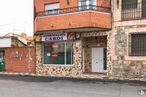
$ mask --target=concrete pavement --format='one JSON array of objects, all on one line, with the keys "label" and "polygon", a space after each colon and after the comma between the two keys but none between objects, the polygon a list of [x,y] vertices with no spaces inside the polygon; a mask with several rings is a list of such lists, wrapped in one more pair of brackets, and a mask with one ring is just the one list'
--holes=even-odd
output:
[{"label": "concrete pavement", "polygon": [[57,78],[41,77],[21,76],[10,76],[0,75],[0,97],[146,97],[146,82],[141,82],[121,81],[107,81],[97,80],[91,81],[93,80],[75,79],[61,79]]}]

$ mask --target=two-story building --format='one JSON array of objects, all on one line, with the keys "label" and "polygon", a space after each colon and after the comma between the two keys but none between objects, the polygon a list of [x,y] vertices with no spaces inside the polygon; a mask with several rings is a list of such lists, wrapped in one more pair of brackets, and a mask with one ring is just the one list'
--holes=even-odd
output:
[{"label": "two-story building", "polygon": [[36,73],[39,74],[61,76],[81,76],[87,73],[89,78],[91,74],[106,74],[106,78],[107,77],[114,79],[121,79],[142,80],[146,80],[146,0],[84,0],[35,0],[35,33],[34,35],[36,47]]},{"label": "two-story building", "polygon": [[146,0],[112,0],[112,4],[113,20],[112,30],[109,34],[110,41],[109,42],[110,47],[109,45],[110,53],[109,51],[110,61],[108,61],[109,71],[109,73],[108,73],[111,78],[123,79],[142,80],[146,79]]},{"label": "two-story building", "polygon": [[107,45],[108,47],[109,35],[109,30],[111,30],[112,24],[111,5],[110,0],[34,0],[35,17],[35,24],[34,22],[35,30],[34,37],[35,41],[36,57],[36,73],[39,74],[49,75],[62,76],[80,76],[83,74],[100,74],[102,73],[107,74],[107,67],[108,69],[107,60],[110,60],[107,56],[109,51]]}]

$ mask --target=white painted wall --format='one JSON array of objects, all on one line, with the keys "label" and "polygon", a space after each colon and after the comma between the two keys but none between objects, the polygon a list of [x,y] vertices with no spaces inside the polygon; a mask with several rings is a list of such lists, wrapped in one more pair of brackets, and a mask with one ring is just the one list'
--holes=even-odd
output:
[{"label": "white painted wall", "polygon": [[6,37],[4,38],[0,38],[0,48],[5,47],[11,47],[12,42],[11,44],[11,38],[10,37]]}]

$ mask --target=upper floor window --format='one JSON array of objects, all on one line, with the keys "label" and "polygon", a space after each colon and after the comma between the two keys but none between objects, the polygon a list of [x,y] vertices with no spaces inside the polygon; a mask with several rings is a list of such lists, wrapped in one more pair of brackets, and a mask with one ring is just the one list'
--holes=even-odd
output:
[{"label": "upper floor window", "polygon": [[142,0],[142,17],[146,17],[146,0]]},{"label": "upper floor window", "polygon": [[49,4],[45,5],[45,9],[46,15],[56,14],[60,12],[59,11],[60,6],[59,8],[59,3],[52,3],[54,4]]},{"label": "upper floor window", "polygon": [[96,7],[96,0],[79,0],[79,6],[80,10],[93,9],[97,8]]},{"label": "upper floor window", "polygon": [[137,0],[122,0],[122,10],[134,9],[137,8]]},{"label": "upper floor window", "polygon": [[145,17],[146,17],[146,0],[140,0],[138,3],[138,0],[122,0],[122,9],[121,14],[122,20],[126,20],[139,19]]},{"label": "upper floor window", "polygon": [[129,51],[130,56],[146,56],[146,33],[133,33],[135,34],[130,34],[131,43],[130,44],[130,53]]}]

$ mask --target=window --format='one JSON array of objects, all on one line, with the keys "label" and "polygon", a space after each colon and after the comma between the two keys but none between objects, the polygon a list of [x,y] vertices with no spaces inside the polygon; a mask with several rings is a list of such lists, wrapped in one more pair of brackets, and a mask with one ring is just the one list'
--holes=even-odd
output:
[{"label": "window", "polygon": [[60,6],[59,8],[59,3],[55,3],[53,4],[49,4],[45,5],[45,9],[46,15],[57,14],[59,13],[59,10]]},{"label": "window", "polygon": [[146,33],[136,33],[134,34],[130,34],[131,40],[130,53],[131,56],[146,56]]},{"label": "window", "polygon": [[79,4],[80,8],[79,6],[80,10],[92,9],[95,9],[96,7],[96,0],[79,0]]},{"label": "window", "polygon": [[44,43],[44,64],[59,64],[63,65],[72,64],[72,52],[73,54],[72,47],[72,42],[47,42],[49,43]]},{"label": "window", "polygon": [[146,0],[140,0],[138,3],[138,0],[122,0],[122,14],[121,12],[122,16],[121,14],[122,20],[126,20],[139,19],[145,17],[146,17]]},{"label": "window", "polygon": [[142,17],[146,17],[146,0],[142,0]]},{"label": "window", "polygon": [[119,10],[119,0],[117,0],[117,7]]},{"label": "window", "polygon": [[122,20],[128,20],[137,19],[141,17],[141,7],[139,6],[141,6],[139,2],[138,4],[138,0],[122,0],[122,12],[121,10],[122,13],[121,14]]},{"label": "window", "polygon": [[122,10],[126,10],[133,9],[137,8],[137,0],[122,0]]}]

